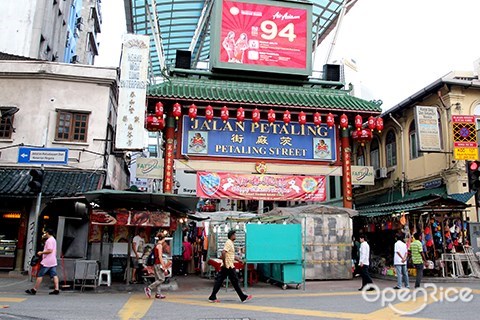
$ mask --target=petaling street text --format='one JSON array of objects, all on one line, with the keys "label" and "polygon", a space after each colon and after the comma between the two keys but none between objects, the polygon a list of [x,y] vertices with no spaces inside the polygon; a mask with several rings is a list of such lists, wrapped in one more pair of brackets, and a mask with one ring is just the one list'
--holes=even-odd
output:
[{"label": "petaling street text", "polygon": [[288,148],[263,147],[247,146],[217,145],[215,145],[215,151],[216,153],[232,155],[230,154],[237,154],[244,155],[242,154],[257,155],[279,156],[300,157],[304,157],[308,154],[306,149]]},{"label": "petaling street text", "polygon": [[205,121],[204,119],[196,119],[190,127],[190,130],[213,131],[236,132],[247,132],[265,134],[278,134],[298,136],[303,136],[328,137],[328,128],[325,126],[315,126],[301,125],[293,123],[289,124],[273,123],[273,124],[261,122],[259,123],[228,121],[224,123],[220,120]]}]

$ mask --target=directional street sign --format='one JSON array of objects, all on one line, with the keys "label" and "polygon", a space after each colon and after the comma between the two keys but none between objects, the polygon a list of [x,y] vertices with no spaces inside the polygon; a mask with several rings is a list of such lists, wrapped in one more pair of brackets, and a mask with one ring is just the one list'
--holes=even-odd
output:
[{"label": "directional street sign", "polygon": [[68,149],[64,148],[40,148],[20,147],[18,157],[18,163],[43,164],[59,164],[66,165],[68,162]]}]

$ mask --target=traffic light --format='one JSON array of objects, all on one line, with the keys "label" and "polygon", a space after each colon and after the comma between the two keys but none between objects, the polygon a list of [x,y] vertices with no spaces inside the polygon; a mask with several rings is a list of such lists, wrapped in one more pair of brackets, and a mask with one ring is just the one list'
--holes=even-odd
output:
[{"label": "traffic light", "polygon": [[470,191],[478,191],[480,188],[480,161],[470,161],[467,165],[468,177],[469,183],[469,187]]},{"label": "traffic light", "polygon": [[44,170],[32,169],[29,172],[29,174],[32,178],[30,182],[28,184],[30,191],[36,194],[40,193],[42,188],[44,172],[42,171]]}]

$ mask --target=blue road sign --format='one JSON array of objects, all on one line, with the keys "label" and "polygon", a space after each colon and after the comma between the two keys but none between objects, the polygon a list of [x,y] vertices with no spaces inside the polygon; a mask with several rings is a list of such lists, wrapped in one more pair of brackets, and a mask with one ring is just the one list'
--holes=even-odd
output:
[{"label": "blue road sign", "polygon": [[18,163],[43,164],[59,164],[66,165],[68,162],[68,149],[64,148],[40,148],[20,147],[18,157]]}]

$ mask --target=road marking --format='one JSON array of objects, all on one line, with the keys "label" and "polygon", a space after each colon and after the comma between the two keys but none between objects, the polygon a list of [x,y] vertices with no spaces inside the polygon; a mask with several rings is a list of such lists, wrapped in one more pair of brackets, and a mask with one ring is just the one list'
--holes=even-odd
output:
[{"label": "road marking", "polygon": [[4,297],[0,296],[0,302],[22,302],[26,300],[26,298],[20,298]]},{"label": "road marking", "polygon": [[[305,316],[323,318],[336,318],[341,319],[364,320],[371,320],[386,319],[384,318],[380,318],[375,314],[350,313],[344,312],[327,311],[304,309],[285,308],[277,307],[253,305],[254,304],[220,303],[212,304],[205,301],[201,301],[185,299],[180,299],[173,296],[169,295],[168,303],[175,303],[199,306],[220,308],[262,312],[279,314],[290,315]],[[401,317],[402,320],[425,320],[428,318]],[[399,319],[398,315],[391,318]]]},{"label": "road marking", "polygon": [[140,319],[145,316],[148,311],[153,303],[154,299],[148,299],[143,295],[132,295],[129,299],[118,313],[118,315],[122,320],[133,319]]}]

